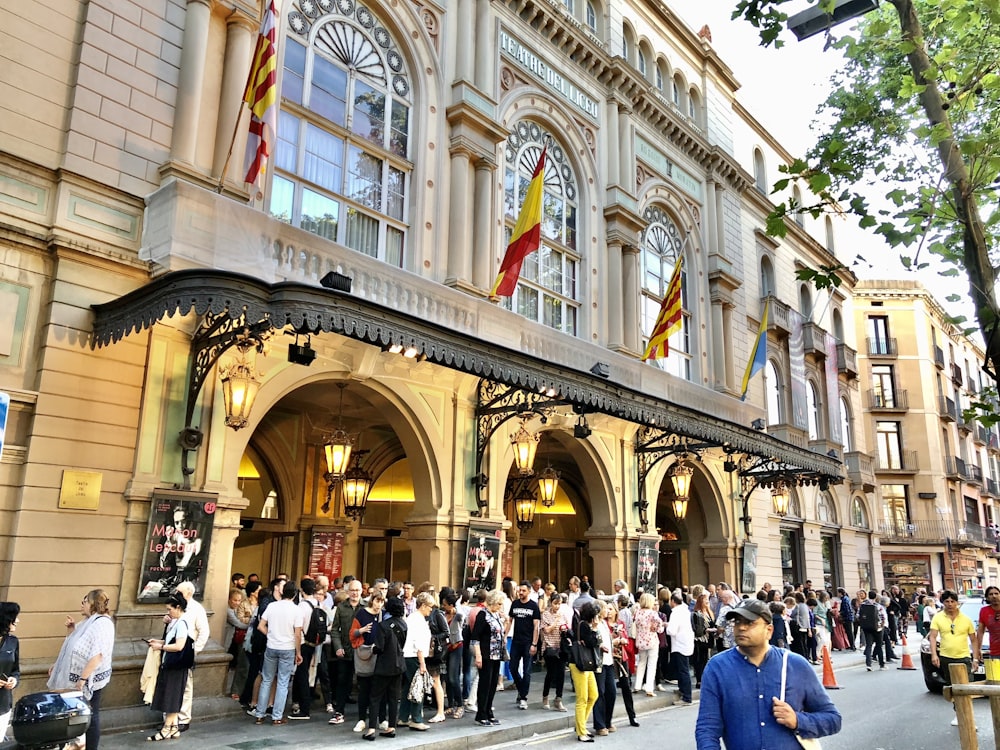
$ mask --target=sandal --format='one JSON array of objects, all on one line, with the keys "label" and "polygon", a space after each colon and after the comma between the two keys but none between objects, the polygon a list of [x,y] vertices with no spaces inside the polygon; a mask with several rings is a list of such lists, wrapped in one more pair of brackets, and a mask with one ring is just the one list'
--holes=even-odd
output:
[{"label": "sandal", "polygon": [[180,736],[180,732],[177,725],[169,725],[161,728],[156,734],[146,737],[147,741],[152,741],[154,742],[173,739],[178,739]]}]

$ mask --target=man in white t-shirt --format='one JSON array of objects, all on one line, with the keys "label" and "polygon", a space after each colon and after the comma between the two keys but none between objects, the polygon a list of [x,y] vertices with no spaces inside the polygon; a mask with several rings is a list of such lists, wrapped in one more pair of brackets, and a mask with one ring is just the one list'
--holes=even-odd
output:
[{"label": "man in white t-shirt", "polygon": [[284,725],[287,721],[283,716],[289,685],[295,669],[302,661],[301,648],[304,624],[303,610],[294,601],[297,591],[296,585],[290,581],[284,584],[281,600],[270,603],[260,618],[259,630],[267,636],[267,640],[261,679],[254,716],[257,724],[263,724],[272,683],[277,679],[272,717],[272,725]]}]

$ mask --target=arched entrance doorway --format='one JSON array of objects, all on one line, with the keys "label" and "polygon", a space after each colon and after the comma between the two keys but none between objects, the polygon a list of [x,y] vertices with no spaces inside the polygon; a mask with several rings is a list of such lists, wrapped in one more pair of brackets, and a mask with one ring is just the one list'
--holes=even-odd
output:
[{"label": "arched entrance doorway", "polygon": [[703,542],[718,538],[722,523],[715,487],[704,470],[699,464],[692,464],[694,469],[688,503],[683,518],[678,518],[673,507],[675,498],[673,486],[669,478],[664,476],[659,485],[655,508],[655,529],[660,538],[659,553],[658,582],[671,589],[686,585],[705,584],[713,581],[708,559],[705,555]]},{"label": "arched entrance doorway", "polygon": [[[281,572],[293,575],[303,572],[326,572],[336,576],[348,573],[359,576],[409,578],[413,576],[406,517],[415,510],[433,515],[435,494],[422,434],[392,393],[373,380],[365,383],[327,378],[294,387],[278,399],[256,425],[240,461],[239,485],[249,505],[241,514],[241,531],[234,545],[233,568],[245,573],[258,572],[264,580]],[[341,491],[328,492],[325,442],[336,428],[354,437],[351,464],[365,470],[373,482],[361,521],[348,517]]]}]

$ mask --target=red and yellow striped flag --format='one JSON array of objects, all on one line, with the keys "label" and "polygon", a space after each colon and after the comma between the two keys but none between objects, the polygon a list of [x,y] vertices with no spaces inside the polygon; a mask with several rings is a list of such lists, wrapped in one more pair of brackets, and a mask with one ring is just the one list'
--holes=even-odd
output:
[{"label": "red and yellow striped flag", "polygon": [[682,306],[681,285],[683,256],[679,254],[677,262],[662,302],[661,307],[642,360],[665,358],[669,355],[669,337],[680,329],[682,324]]},{"label": "red and yellow striped flag", "polygon": [[516,288],[523,260],[540,247],[541,233],[542,205],[544,178],[544,166],[547,147],[543,147],[526,193],[524,201],[493,288],[490,293],[490,297],[511,296]]},{"label": "red and yellow striped flag", "polygon": [[261,191],[268,159],[272,153],[276,137],[278,115],[276,33],[278,15],[274,0],[269,0],[261,25],[243,100],[251,109],[251,116],[246,154],[245,182],[254,185]]}]

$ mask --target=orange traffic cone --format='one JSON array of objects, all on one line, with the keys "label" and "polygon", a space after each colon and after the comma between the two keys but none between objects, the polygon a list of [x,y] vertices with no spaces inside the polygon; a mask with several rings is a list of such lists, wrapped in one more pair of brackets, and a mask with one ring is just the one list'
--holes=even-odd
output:
[{"label": "orange traffic cone", "polygon": [[823,670],[823,677],[822,681],[823,687],[828,690],[841,688],[836,682],[833,670],[830,654],[826,645],[824,645],[822,650]]},{"label": "orange traffic cone", "polygon": [[905,635],[902,635],[901,648],[902,654],[901,663],[898,669],[903,670],[916,670],[911,657],[907,650],[907,643]]}]

